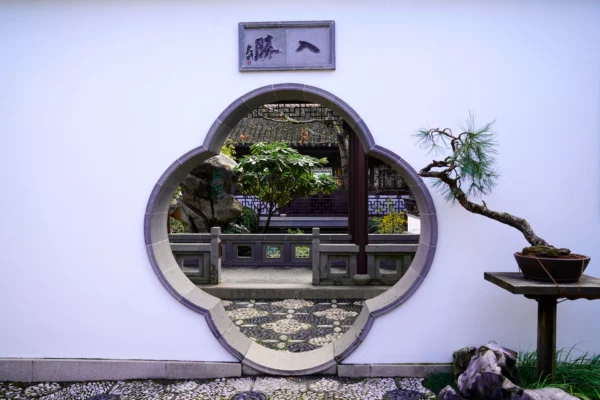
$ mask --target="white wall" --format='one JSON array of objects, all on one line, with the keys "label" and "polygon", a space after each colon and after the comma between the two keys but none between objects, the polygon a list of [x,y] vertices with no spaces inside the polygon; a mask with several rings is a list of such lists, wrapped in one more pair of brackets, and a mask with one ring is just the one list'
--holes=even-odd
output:
[{"label": "white wall", "polygon": [[[14,1],[0,3],[0,162],[2,218],[0,264],[0,357],[54,357],[219,360],[234,360],[213,337],[202,318],[175,302],[154,276],[144,248],[142,226],[147,197],[158,178],[174,159],[199,144],[217,115],[238,96],[268,83],[297,82],[322,87],[347,101],[366,121],[378,143],[400,154],[418,169],[428,160],[409,135],[420,126],[452,126],[472,109],[482,122],[496,119],[500,140],[499,167],[503,175],[487,206],[527,217],[535,229],[550,242],[592,256],[589,274],[600,276],[600,154],[600,3],[591,1],[459,2],[451,6],[442,1],[312,1],[297,2],[245,1]],[[439,215],[439,247],[431,272],[419,291],[404,305],[378,320],[365,342],[347,362],[448,362],[453,349],[492,341],[519,349],[534,349],[536,303],[509,294],[483,280],[483,271],[516,271],[512,253],[526,244],[516,231],[449,205],[435,192],[434,198]],[[338,68],[335,72],[238,73],[237,68],[237,23],[241,21],[308,20],[335,19]],[[559,305],[558,345],[600,352],[600,302],[579,301]]]},{"label": "white wall", "polygon": [[407,215],[407,231],[408,233],[419,234],[421,230],[421,224],[420,217],[414,215],[408,214]]}]

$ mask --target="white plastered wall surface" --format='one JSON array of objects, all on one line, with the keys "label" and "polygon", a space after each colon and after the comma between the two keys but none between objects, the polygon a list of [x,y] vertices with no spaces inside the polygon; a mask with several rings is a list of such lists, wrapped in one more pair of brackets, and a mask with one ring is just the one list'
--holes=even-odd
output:
[{"label": "white plastered wall surface", "polygon": [[[214,339],[203,318],[174,300],[154,275],[145,250],[142,225],[146,203],[156,181],[173,161],[202,142],[213,121],[227,105],[248,91],[268,84],[292,82],[322,87],[350,104],[366,122],[378,144],[395,152],[419,170],[429,159],[414,143],[410,133],[423,126],[453,127],[473,109],[481,123],[497,118],[501,179],[487,206],[525,217],[545,240],[593,257],[587,273],[600,276],[600,32],[600,2],[464,2],[451,6],[441,2],[364,1],[328,2],[307,0],[302,3],[245,2],[139,1],[5,1],[0,4],[0,162],[2,211],[0,266],[0,357],[96,358],[231,361],[235,359]],[[535,348],[536,302],[512,295],[483,280],[483,271],[516,271],[512,253],[526,244],[517,231],[445,203],[439,194],[432,191],[438,215],[439,231],[438,249],[429,275],[410,301],[376,321],[366,340],[345,362],[356,363],[449,362],[453,349],[493,341],[518,349]],[[237,23],[242,21],[336,20],[337,71],[241,73],[237,70]],[[600,302],[579,301],[559,305],[557,346],[600,352]]]}]

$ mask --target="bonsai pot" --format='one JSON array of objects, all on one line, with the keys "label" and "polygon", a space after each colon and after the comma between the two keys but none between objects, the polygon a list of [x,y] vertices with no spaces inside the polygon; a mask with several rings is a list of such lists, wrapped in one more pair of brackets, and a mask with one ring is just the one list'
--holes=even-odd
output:
[{"label": "bonsai pot", "polygon": [[565,283],[578,281],[590,261],[590,257],[575,254],[562,258],[548,258],[523,255],[517,251],[514,256],[521,271],[526,278],[539,281],[550,282],[560,282]]}]

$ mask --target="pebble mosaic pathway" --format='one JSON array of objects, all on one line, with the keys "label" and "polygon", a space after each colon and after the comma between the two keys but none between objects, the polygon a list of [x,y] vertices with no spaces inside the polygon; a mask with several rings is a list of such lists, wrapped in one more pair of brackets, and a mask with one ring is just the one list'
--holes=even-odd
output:
[{"label": "pebble mosaic pathway", "polygon": [[296,378],[251,377],[209,380],[167,381],[142,380],[137,381],[21,384],[0,381],[0,399],[65,400],[138,400],[155,399],[178,400],[290,400],[294,399],[327,400],[407,400],[417,399],[432,400],[437,397],[421,385],[422,379],[412,378],[377,378],[359,379],[337,378],[322,376]]},{"label": "pebble mosaic pathway", "polygon": [[222,300],[228,315],[244,334],[264,346],[272,349],[293,352],[302,352],[317,349],[333,341],[349,329],[362,309],[363,301],[359,300],[304,300],[300,299],[268,300],[253,299],[249,300]]}]

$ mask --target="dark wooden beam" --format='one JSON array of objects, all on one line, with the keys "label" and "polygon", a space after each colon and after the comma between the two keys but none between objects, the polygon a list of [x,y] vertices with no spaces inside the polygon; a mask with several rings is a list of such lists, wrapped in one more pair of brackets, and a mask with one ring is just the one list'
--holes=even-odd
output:
[{"label": "dark wooden beam", "polygon": [[537,375],[543,379],[547,378],[554,379],[556,372],[556,322],[557,300],[554,296],[541,296],[536,299],[538,303],[538,328],[537,351]]},{"label": "dark wooden beam", "polygon": [[[359,252],[357,256],[357,273],[362,274],[367,274],[367,256],[365,250],[368,240],[368,157],[364,150],[361,141],[355,133],[351,130],[350,141],[349,182],[349,199],[352,205],[351,212],[349,212],[349,228],[352,229],[351,235],[354,243],[359,246]],[[351,224],[350,219],[353,219]]]},{"label": "dark wooden beam", "polygon": [[355,148],[352,138],[353,133],[351,129],[348,124],[344,120],[343,125],[344,131],[348,134],[349,140],[349,151],[348,158],[349,156],[348,165],[347,175],[348,187],[347,186],[348,194],[348,232],[351,236],[352,243],[355,239],[355,207],[354,196],[352,195],[354,188],[355,164],[353,161],[355,158]]}]

